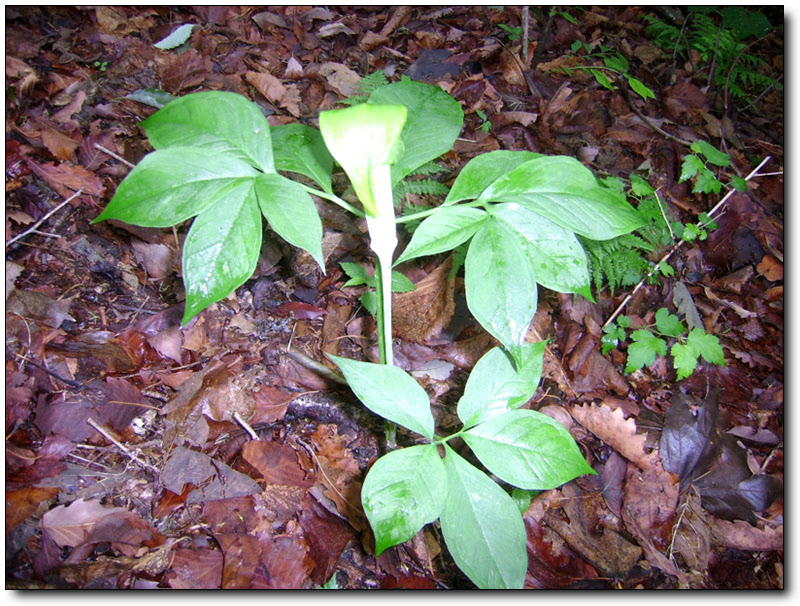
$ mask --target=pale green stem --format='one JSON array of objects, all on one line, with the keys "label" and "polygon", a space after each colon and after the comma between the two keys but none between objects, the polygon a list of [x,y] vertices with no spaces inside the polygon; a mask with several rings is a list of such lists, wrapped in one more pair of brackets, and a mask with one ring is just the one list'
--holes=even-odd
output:
[{"label": "pale green stem", "polygon": [[364,212],[332,193],[322,191],[301,183],[299,184],[309,193],[330,201],[338,205],[342,208],[362,218],[365,216]]},{"label": "pale green stem", "polygon": [[[373,171],[371,184],[380,214],[375,217],[367,216],[366,220],[370,236],[370,246],[377,257],[378,291],[380,306],[378,317],[379,347],[380,363],[393,365],[392,324],[392,263],[397,241],[390,170],[388,166],[379,166]],[[388,449],[393,449],[395,445],[395,425],[387,421],[386,432]]]}]

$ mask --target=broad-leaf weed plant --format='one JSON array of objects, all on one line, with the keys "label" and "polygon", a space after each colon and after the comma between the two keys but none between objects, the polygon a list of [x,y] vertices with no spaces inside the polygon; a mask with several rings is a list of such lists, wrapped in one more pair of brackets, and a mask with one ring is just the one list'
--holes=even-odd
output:
[{"label": "broad-leaf weed plant", "polygon": [[[543,414],[523,408],[539,386],[545,343],[528,343],[528,327],[536,310],[538,286],[591,298],[588,260],[578,237],[604,241],[632,232],[645,222],[620,192],[601,183],[575,158],[498,150],[473,158],[463,167],[440,205],[396,218],[393,189],[406,177],[450,150],[463,125],[461,105],[438,87],[405,79],[375,87],[361,103],[320,113],[320,129],[298,124],[271,127],[258,106],[239,94],[202,91],[171,100],[141,124],[154,148],[126,177],[97,221],[114,219],[142,226],[169,227],[194,219],[183,244],[183,271],[186,295],[185,324],[210,305],[228,296],[253,274],[261,248],[264,218],[277,236],[310,253],[324,271],[321,247],[322,227],[313,196],[337,204],[368,222],[370,246],[377,257],[375,286],[380,364],[332,356],[358,400],[393,426],[403,427],[405,448],[395,448],[393,433],[387,432],[388,453],[377,460],[366,475],[361,501],[375,536],[376,554],[411,538],[426,524],[439,521],[448,550],[461,570],[480,588],[522,588],[527,567],[526,534],[518,502],[511,496],[555,488],[583,474],[594,474],[567,429]],[[392,364],[391,297],[393,268],[410,260],[466,248],[463,265],[467,305],[478,322],[501,343],[482,357],[470,373],[456,411],[463,428],[448,437],[437,434],[427,393],[410,375]],[[337,163],[347,175],[361,205],[348,203],[333,190],[332,174]],[[393,260],[399,221],[418,224],[402,253]],[[483,469],[468,461],[455,439],[469,447]],[[350,266],[350,277],[368,284],[368,276]]]}]

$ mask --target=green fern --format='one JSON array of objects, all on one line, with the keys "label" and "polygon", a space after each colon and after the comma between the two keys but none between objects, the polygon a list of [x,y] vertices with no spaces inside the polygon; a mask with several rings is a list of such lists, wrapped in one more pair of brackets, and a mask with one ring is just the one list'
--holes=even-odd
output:
[{"label": "green fern", "polygon": [[[670,221],[665,209],[662,208],[653,188],[643,179],[636,175],[632,175],[630,196],[638,200],[637,209],[647,223],[633,232],[606,241],[596,241],[578,237],[586,251],[592,283],[599,293],[606,285],[612,292],[621,288],[635,285],[652,270],[655,262],[650,259],[673,241],[673,232],[681,228],[680,222]],[[605,184],[613,188],[623,190],[624,186],[619,179],[607,179]],[[658,272],[654,272],[651,282],[657,280]]]},{"label": "green fern", "polygon": [[[762,73],[767,66],[764,60],[746,52],[747,46],[743,39],[750,35],[762,35],[772,28],[761,11],[749,12],[741,7],[726,7],[720,11],[715,7],[692,7],[682,28],[665,23],[654,17],[646,16],[648,24],[645,31],[655,44],[663,49],[688,59],[690,50],[696,50],[704,64],[714,65],[713,82],[717,88],[726,88],[733,97],[742,99],[753,93],[773,86],[782,91],[782,84]],[[709,15],[719,12],[718,18],[719,24]]]}]

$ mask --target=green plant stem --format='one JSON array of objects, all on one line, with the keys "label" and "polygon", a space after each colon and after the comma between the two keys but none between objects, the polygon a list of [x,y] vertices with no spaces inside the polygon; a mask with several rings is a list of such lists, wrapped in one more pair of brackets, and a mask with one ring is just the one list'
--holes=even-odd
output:
[{"label": "green plant stem", "polygon": [[333,202],[339,206],[361,218],[365,218],[365,213],[361,210],[354,206],[332,193],[322,191],[304,184],[300,184],[307,192],[316,196],[327,200]]},{"label": "green plant stem", "polygon": [[[443,208],[445,208],[453,204],[444,204],[422,211],[396,218],[395,222],[399,224],[423,219],[434,214]],[[472,201],[470,202],[458,202],[459,207],[488,207],[484,201]]]}]

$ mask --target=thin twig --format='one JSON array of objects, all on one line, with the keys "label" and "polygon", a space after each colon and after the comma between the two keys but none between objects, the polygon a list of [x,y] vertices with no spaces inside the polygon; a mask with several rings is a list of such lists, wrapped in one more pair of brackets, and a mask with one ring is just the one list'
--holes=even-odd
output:
[{"label": "thin twig", "polygon": [[[678,250],[685,240],[679,240],[653,267],[650,271],[625,298],[619,305],[612,315],[607,319],[602,328],[604,328],[614,321],[628,303],[635,295],[645,282],[651,278],[659,267],[664,263]],[[715,213],[728,199],[736,190],[730,187],[725,196],[707,213],[709,217]],[[767,162],[771,160],[771,156],[767,156],[762,161],[744,180],[748,181],[756,176],[760,176],[758,172]]]},{"label": "thin twig", "polygon": [[125,159],[114,152],[95,142],[95,147],[101,151],[112,157],[132,169],[136,166]]},{"label": "thin twig", "polygon": [[47,213],[35,223],[30,228],[14,237],[6,243],[6,247],[7,247],[24,237],[36,231],[38,227],[59,210],[83,193],[83,189],[81,188],[68,198]]},{"label": "thin twig", "polygon": [[159,470],[152,465],[138,458],[137,454],[128,449],[126,446],[117,440],[91,418],[87,419],[87,423],[91,426],[118,448],[133,461],[158,475]]},{"label": "thin twig", "polygon": [[238,412],[234,412],[233,417],[246,432],[250,435],[252,439],[256,441],[260,441],[260,438],[253,428],[249,424]]}]

